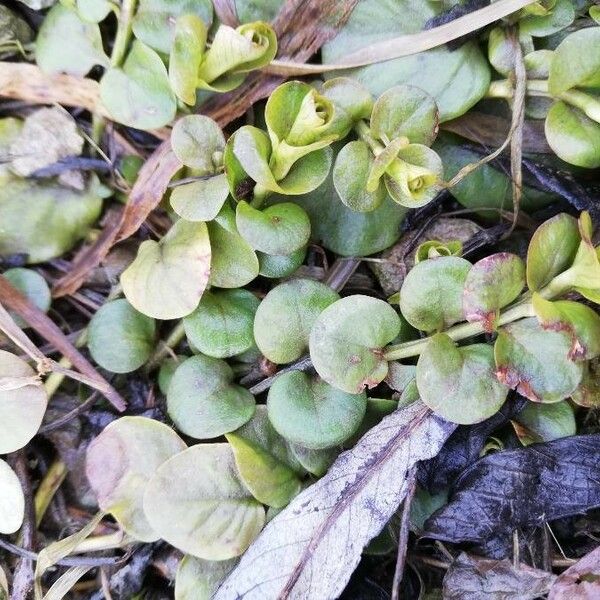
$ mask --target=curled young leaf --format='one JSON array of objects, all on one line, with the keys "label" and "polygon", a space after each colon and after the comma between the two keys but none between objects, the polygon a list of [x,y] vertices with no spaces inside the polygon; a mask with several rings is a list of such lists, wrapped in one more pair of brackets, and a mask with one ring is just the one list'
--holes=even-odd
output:
[{"label": "curled young leaf", "polygon": [[153,528],[163,539],[184,552],[206,560],[227,560],[242,554],[262,529],[265,521],[265,510],[250,494],[239,479],[233,453],[229,444],[219,443],[215,444],[198,444],[176,455],[158,468],[147,486],[144,498],[144,511]]},{"label": "curled young leaf", "polygon": [[197,74],[197,84],[200,88],[214,91],[225,92],[229,91],[240,85],[249,71],[268,65],[277,53],[277,41],[275,33],[269,24],[260,21],[244,24],[235,29],[226,25],[221,25],[218,29],[210,47],[204,56]]},{"label": "curled young leaf", "polygon": [[190,343],[202,353],[215,358],[225,358],[241,354],[254,346],[253,327],[255,313],[260,303],[254,294],[244,289],[233,289],[231,290],[217,290],[205,292],[196,310],[183,320],[186,335]]},{"label": "curled young leaf", "polygon": [[333,303],[320,314],[311,331],[309,345],[312,362],[319,375],[332,386],[352,394],[360,393],[365,387],[374,387],[386,377],[389,365],[383,355],[383,348],[395,339],[400,330],[400,318],[391,306],[384,301],[361,295],[353,295]]},{"label": "curled young leaf", "polygon": [[579,246],[580,238],[576,219],[566,213],[561,213],[544,222],[534,233],[529,244],[527,256],[527,285],[531,291],[537,291],[549,283],[553,278],[569,268],[572,264]]},{"label": "curled young leaf", "polygon": [[412,143],[430,146],[437,135],[439,118],[438,109],[434,99],[427,93],[419,88],[409,85],[399,85],[391,88],[382,94],[375,102],[371,116],[370,125],[372,134],[386,144],[399,137],[405,137]]},{"label": "curled young leaf", "polygon": [[170,53],[168,70],[170,83],[174,92],[181,101],[189,105],[194,105],[196,101],[197,74],[201,64],[206,43],[207,29],[201,18],[192,14],[186,14],[179,17],[176,21],[172,48]]},{"label": "curled young leaf", "polygon": [[310,85],[297,81],[292,81],[280,85],[270,96],[265,109],[265,118],[272,147],[270,165],[276,180],[280,180],[287,175],[294,163],[302,157],[328,145],[340,135],[333,129],[335,110],[333,103],[326,97],[320,94]]},{"label": "curled young leaf", "polygon": [[[0,460],[0,488],[2,492],[0,495],[0,533],[5,535],[14,533],[20,528],[24,518],[25,504],[25,500],[22,488],[19,480],[16,474],[4,460]],[[2,591],[2,585],[0,585],[0,594]]]},{"label": "curled young leaf", "polygon": [[429,240],[418,245],[414,257],[415,265],[422,261],[443,256],[461,256],[463,249],[463,243],[459,240],[452,240],[445,242],[437,240]]},{"label": "curled young leaf", "polygon": [[545,330],[535,318],[528,318],[512,323],[500,329],[494,348],[498,379],[506,385],[517,390],[520,394],[536,402],[557,402],[566,398],[578,387],[583,375],[583,367],[581,362],[575,362],[568,357],[571,350],[571,341],[569,335],[562,331]]},{"label": "curled young leaf", "polygon": [[503,252],[488,256],[475,263],[469,271],[465,280],[463,295],[463,309],[466,320],[470,322],[481,322],[488,333],[496,329],[500,309],[505,307],[517,298],[525,285],[525,265],[519,256],[509,253]]},{"label": "curled young leaf", "polygon": [[238,561],[237,559],[221,560],[204,560],[187,554],[181,561],[176,573],[174,594],[176,600],[210,600],[222,582],[236,565]]},{"label": "curled young leaf", "polygon": [[251,420],[239,429],[226,435],[233,451],[240,478],[256,499],[269,506],[281,508],[287,505],[302,489],[302,483],[299,477],[303,470],[301,465],[294,455],[289,444],[276,431],[269,420],[266,406],[257,406],[257,410]]},{"label": "curled young leaf", "polygon": [[270,291],[263,300],[257,310],[254,322],[254,337],[259,350],[271,361],[278,364],[290,363],[300,358],[307,348],[311,330],[319,314],[338,299],[340,295],[324,284],[310,279],[294,279],[277,286]]},{"label": "curled young leaf", "polygon": [[167,396],[167,408],[169,415],[179,430],[192,437],[199,439],[208,439],[215,438],[239,428],[251,418],[255,410],[255,400],[251,393],[244,388],[233,383],[234,373],[225,361],[202,355],[196,355],[186,360],[178,366],[170,381]]},{"label": "curled young leaf", "polygon": [[97,24],[85,22],[79,16],[76,10],[65,6],[61,3],[57,3],[48,13],[44,19],[40,28],[36,42],[36,60],[41,69],[47,73],[58,73],[62,72],[81,77],[85,76],[96,64],[105,67],[109,67],[109,60],[104,52],[99,28]]},{"label": "curled young leaf", "polygon": [[102,102],[112,117],[124,125],[140,129],[152,129],[161,127],[172,121],[175,116],[177,106],[175,96],[171,88],[167,71],[159,55],[139,40],[135,40],[132,47],[122,67],[109,69],[100,80],[100,95]]},{"label": "curled young leaf", "polygon": [[494,353],[491,346],[484,344],[475,344],[459,348],[446,334],[439,333],[433,336],[420,356],[417,364],[416,379],[419,395],[422,401],[437,414],[449,421],[460,424],[471,424],[480,422],[496,413],[505,401],[509,389],[500,383],[495,375]]},{"label": "curled young leaf", "polygon": [[418,329],[425,331],[441,330],[464,319],[463,300],[463,292],[467,275],[472,266],[468,261],[462,258],[453,256],[442,256],[437,258],[426,260],[415,265],[407,275],[400,291],[400,309],[402,314],[411,325]]},{"label": "curled young leaf", "polygon": [[140,245],[136,259],[122,274],[120,279],[124,294],[132,306],[145,315],[159,319],[173,319],[187,316],[195,309],[208,283],[210,271],[211,250],[206,223],[193,223],[181,220],[174,224],[166,235],[158,242],[149,239]]},{"label": "curled young leaf", "polygon": [[432,200],[441,189],[440,183],[443,177],[443,166],[440,158],[435,151],[422,144],[407,144],[407,138],[400,137],[394,140],[376,157],[367,182],[367,191],[374,191],[382,178],[391,199],[408,208],[417,208],[426,204]]},{"label": "curled young leaf", "polygon": [[600,355],[600,316],[591,308],[581,303],[570,301],[559,301],[551,302],[545,299],[535,292],[532,299],[533,308],[536,316],[544,329],[556,331],[563,331],[568,334],[571,340],[571,348],[569,352],[569,358],[573,360],[590,360]]},{"label": "curled young leaf", "polygon": [[378,184],[373,191],[367,191],[367,184],[369,175],[373,167],[374,157],[366,142],[359,140],[348,142],[337,155],[333,169],[333,183],[341,201],[352,210],[362,212],[369,212],[379,207],[386,198],[386,191],[384,186]]},{"label": "curled young leaf", "polygon": [[278,376],[269,391],[267,403],[269,419],[278,433],[290,442],[312,450],[319,450],[338,446],[351,437],[358,429],[365,415],[367,398],[364,391],[358,394],[348,393],[332,387],[318,378],[312,377],[300,371],[292,371]]},{"label": "curled young leaf", "polygon": [[275,192],[285,195],[297,195],[307,193],[315,189],[325,180],[331,167],[332,157],[330,149],[322,148],[312,151],[295,161],[283,179],[277,180],[271,169],[270,162],[272,154],[271,143],[267,134],[255,127],[243,126],[229,138],[225,151],[224,162],[231,193],[234,198],[250,200],[259,188],[262,196]]},{"label": "curled young leaf", "polygon": [[41,424],[47,405],[47,395],[41,381],[37,381],[35,372],[25,361],[6,351],[0,349],[0,455],[13,452],[25,446],[36,434]]},{"label": "curled young leaf", "polygon": [[252,207],[245,201],[239,201],[236,210],[236,225],[241,236],[256,250],[273,255],[288,255],[306,246],[310,237],[310,220],[305,211],[295,203],[281,203],[272,205],[261,211]]},{"label": "curled young leaf", "polygon": [[146,518],[142,506],[143,495],[149,480],[163,462],[186,449],[186,445],[170,427],[150,418],[140,417],[123,417],[111,423],[95,438],[87,449],[86,460],[86,475],[97,497],[100,508],[111,513],[128,533],[140,541],[149,542],[156,541],[159,537]]},{"label": "curled young leaf", "polygon": [[126,373],[136,370],[148,360],[154,349],[155,327],[155,321],[135,310],[125,299],[117,299],[103,305],[93,316],[88,326],[88,346],[93,359],[102,367],[114,373]]}]

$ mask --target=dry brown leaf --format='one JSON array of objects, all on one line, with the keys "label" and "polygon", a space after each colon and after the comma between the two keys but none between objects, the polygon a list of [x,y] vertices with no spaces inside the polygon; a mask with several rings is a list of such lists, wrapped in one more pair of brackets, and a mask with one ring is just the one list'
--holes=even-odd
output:
[{"label": "dry brown leaf", "polygon": [[600,597],[600,546],[586,555],[559,576],[550,591],[548,596],[548,600],[594,600]]}]

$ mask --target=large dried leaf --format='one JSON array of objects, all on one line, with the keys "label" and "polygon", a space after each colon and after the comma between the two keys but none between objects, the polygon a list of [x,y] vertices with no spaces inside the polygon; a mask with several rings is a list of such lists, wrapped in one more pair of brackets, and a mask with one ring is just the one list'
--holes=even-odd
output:
[{"label": "large dried leaf", "polygon": [[508,541],[515,529],[525,526],[538,526],[547,521],[570,516],[600,506],[600,481],[598,477],[598,448],[600,434],[569,437],[543,444],[535,444],[523,449],[498,452],[487,455],[465,470],[455,484],[450,502],[431,517],[425,524],[425,536],[452,542],[470,541],[483,544],[498,540]]},{"label": "large dried leaf", "polygon": [[295,498],[287,508],[274,518],[243,556],[238,566],[219,589],[213,600],[281,598],[305,599],[338,597],[358,563],[364,546],[377,534],[394,513],[407,491],[406,472],[418,461],[435,455],[453,429],[452,425],[441,421],[420,403],[415,403],[390,415],[363,437],[353,449],[341,454],[326,476]]},{"label": "large dried leaf", "polygon": [[533,600],[548,592],[555,578],[552,573],[536,569],[524,564],[515,567],[508,559],[500,560],[481,559],[461,553],[452,564],[444,578],[443,585],[445,600],[479,600],[483,598],[489,598],[495,600]]}]

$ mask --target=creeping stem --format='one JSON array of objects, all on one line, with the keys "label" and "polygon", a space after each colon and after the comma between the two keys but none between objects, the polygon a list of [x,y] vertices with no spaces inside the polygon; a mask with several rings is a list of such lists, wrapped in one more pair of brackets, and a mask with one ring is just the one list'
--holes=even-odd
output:
[{"label": "creeping stem", "polygon": [[120,11],[119,10],[117,30],[110,60],[112,67],[120,67],[125,57],[131,35],[132,27],[132,22],[137,2],[137,0],[123,0]]},{"label": "creeping stem", "polygon": [[[575,89],[568,90],[557,95],[556,96],[550,93],[547,80],[528,80],[526,86],[527,95],[531,96],[553,98],[564,102],[579,109],[595,122],[600,122],[600,101],[588,94]],[[510,99],[513,95],[513,89],[511,83],[507,80],[499,80],[491,83],[486,94],[487,98],[497,98]]]},{"label": "creeping stem", "polygon": [[359,120],[356,124],[354,128],[356,132],[360,139],[364,141],[370,148],[376,158],[385,148],[382,144],[373,137],[370,128],[364,120]]},{"label": "creeping stem", "polygon": [[[501,326],[528,317],[534,316],[530,292],[526,292],[520,297],[519,301],[500,313],[497,325]],[[431,337],[421,339],[394,345],[387,346],[384,353],[384,358],[389,361],[418,356],[423,352]],[[457,341],[485,333],[482,323],[461,323],[443,332],[453,340]],[[570,290],[555,280],[537,292],[540,296],[548,300],[561,295]]]}]

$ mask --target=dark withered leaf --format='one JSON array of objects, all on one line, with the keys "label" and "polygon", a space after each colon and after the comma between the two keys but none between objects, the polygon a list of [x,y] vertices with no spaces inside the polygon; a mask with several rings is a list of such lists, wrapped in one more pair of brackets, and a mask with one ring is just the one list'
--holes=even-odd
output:
[{"label": "dark withered leaf", "polygon": [[545,522],[582,513],[600,505],[600,456],[597,449],[600,442],[600,434],[582,436],[573,436],[542,444],[535,444],[523,449],[502,451],[488,455],[474,463],[463,472],[453,487],[448,504],[435,513],[425,524],[425,536],[449,542],[473,542],[487,547],[490,553],[495,554],[501,546],[500,542],[509,540],[514,530],[523,527],[541,525]]},{"label": "dark withered leaf", "polygon": [[523,409],[527,401],[519,396],[507,401],[496,414],[482,422],[471,426],[459,426],[450,437],[438,455],[420,465],[417,476],[420,485],[432,494],[436,494],[447,489],[461,473],[465,469],[477,460],[489,436],[497,429],[505,424],[519,412]]},{"label": "dark withered leaf", "polygon": [[600,597],[600,547],[587,554],[576,563],[563,572],[556,580],[549,593],[548,600],[592,600]]},{"label": "dark withered leaf", "polygon": [[551,573],[533,568],[522,564],[516,569],[510,560],[493,560],[480,558],[461,553],[455,560],[443,579],[444,600],[479,600],[483,598],[490,600],[532,600],[548,592],[556,577]]}]

